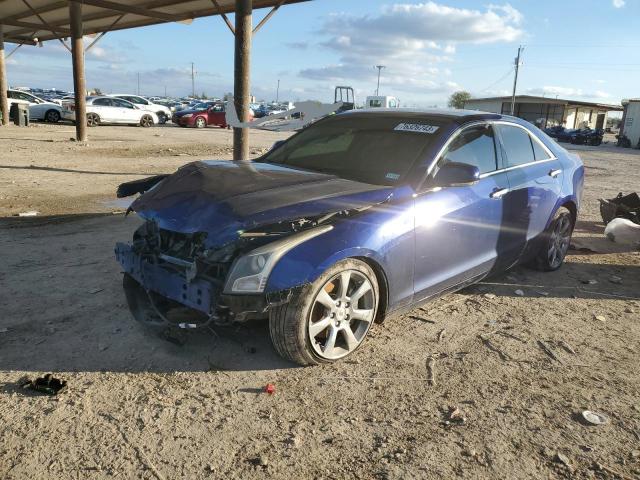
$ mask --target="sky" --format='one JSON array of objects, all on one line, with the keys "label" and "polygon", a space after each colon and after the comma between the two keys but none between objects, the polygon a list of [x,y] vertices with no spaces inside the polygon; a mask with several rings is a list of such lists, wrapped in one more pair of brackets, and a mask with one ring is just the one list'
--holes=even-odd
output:
[{"label": "sky", "polygon": [[[377,65],[383,65],[379,94],[397,96],[403,106],[445,106],[449,95],[456,90],[468,90],[475,98],[511,94],[515,58],[519,44],[523,46],[517,94],[541,95],[618,104],[622,98],[638,97],[640,30],[636,25],[640,14],[640,0],[512,0],[508,3],[446,0],[425,1],[339,0],[315,0],[282,7],[253,38],[251,78],[252,92],[259,100],[274,101],[280,79],[279,100],[309,100],[332,101],[335,85],[353,85],[359,102],[376,91]],[[195,66],[195,93],[218,97],[233,90],[233,37],[220,17],[196,19],[191,25],[173,23],[108,33],[86,55],[87,88],[99,88],[105,93],[137,93],[139,76],[141,95],[185,96],[191,94],[191,61]],[[71,57],[65,48],[56,40],[43,43],[43,48],[24,46],[8,59],[7,72],[9,85],[72,90]],[[255,25],[269,10],[254,10]]]}]

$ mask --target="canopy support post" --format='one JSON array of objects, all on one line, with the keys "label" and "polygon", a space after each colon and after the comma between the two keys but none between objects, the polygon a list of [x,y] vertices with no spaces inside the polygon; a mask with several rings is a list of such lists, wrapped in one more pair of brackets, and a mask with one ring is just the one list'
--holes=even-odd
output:
[{"label": "canopy support post", "polygon": [[4,26],[0,23],[0,111],[2,115],[2,125],[5,126],[9,124],[9,114],[8,99],[7,95],[8,85],[6,73],[6,66],[4,52]]},{"label": "canopy support post", "polygon": [[[234,70],[234,102],[239,121],[248,123],[250,114],[250,61],[252,34],[252,0],[236,0],[235,25],[235,47]],[[234,128],[234,143],[233,160],[247,160],[249,156],[249,128]]]},{"label": "canopy support post", "polygon": [[70,21],[72,34],[71,42],[72,46],[73,81],[74,85],[76,141],[87,141],[86,100],[86,89],[84,59],[83,29],[82,10],[82,3],[72,0],[69,4]]}]

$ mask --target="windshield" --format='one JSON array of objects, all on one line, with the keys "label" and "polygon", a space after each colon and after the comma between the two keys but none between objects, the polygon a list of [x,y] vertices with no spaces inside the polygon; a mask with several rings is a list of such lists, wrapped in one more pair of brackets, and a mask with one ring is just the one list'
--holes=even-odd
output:
[{"label": "windshield", "polygon": [[334,175],[344,178],[377,185],[395,185],[403,182],[416,160],[420,158],[436,136],[444,122],[437,117],[413,119],[406,119],[396,116],[362,116],[350,114],[334,116],[309,127],[293,137],[281,146],[266,154],[261,161],[285,165]]}]

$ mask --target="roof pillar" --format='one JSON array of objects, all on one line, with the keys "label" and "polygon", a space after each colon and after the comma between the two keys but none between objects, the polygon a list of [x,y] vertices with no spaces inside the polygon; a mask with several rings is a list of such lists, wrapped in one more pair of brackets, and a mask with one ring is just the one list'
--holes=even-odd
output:
[{"label": "roof pillar", "polygon": [[6,72],[6,67],[4,51],[4,32],[3,25],[0,23],[0,112],[2,115],[2,125],[9,125],[9,113],[7,93],[8,87]]},{"label": "roof pillar", "polygon": [[87,141],[86,102],[86,88],[84,58],[83,30],[82,9],[82,3],[72,0],[69,4],[70,23],[72,35],[71,42],[73,72],[74,94],[75,99],[76,141]]},{"label": "roof pillar", "polygon": [[[252,32],[252,0],[236,0],[235,25],[235,47],[234,70],[234,102],[239,121],[244,122],[249,121],[250,109],[250,63]],[[234,143],[233,160],[245,160],[249,158],[249,128],[234,128]]]}]

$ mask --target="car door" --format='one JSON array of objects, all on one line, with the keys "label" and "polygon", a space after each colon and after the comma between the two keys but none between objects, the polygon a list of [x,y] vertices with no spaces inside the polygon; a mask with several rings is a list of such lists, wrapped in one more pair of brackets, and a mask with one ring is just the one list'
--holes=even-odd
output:
[{"label": "car door", "polygon": [[141,111],[135,108],[134,104],[125,100],[118,98],[113,98],[114,104],[118,109],[118,123],[138,123],[140,119],[141,115]]},{"label": "car door", "polygon": [[501,123],[496,125],[504,163],[507,171],[509,191],[505,196],[505,221],[504,250],[509,254],[503,259],[510,264],[518,261],[525,248],[526,244],[544,231],[560,197],[563,175],[560,161],[552,153],[536,136],[523,126],[511,123]]},{"label": "car door", "polygon": [[438,159],[436,170],[447,162],[458,162],[477,166],[481,172],[480,180],[473,185],[430,188],[427,180],[426,190],[417,195],[415,207],[415,233],[416,249],[414,287],[418,301],[477,277],[493,269],[500,254],[499,243],[503,220],[504,200],[503,196],[508,190],[508,179],[501,166],[494,129],[490,123],[480,123],[463,128],[454,134]]},{"label": "car door", "polygon": [[97,98],[92,101],[90,105],[87,105],[87,111],[92,112],[98,115],[101,123],[113,123],[115,118],[112,99],[104,97],[106,98]]},{"label": "car door", "polygon": [[218,104],[211,106],[208,110],[208,125],[226,126],[224,106]]}]

